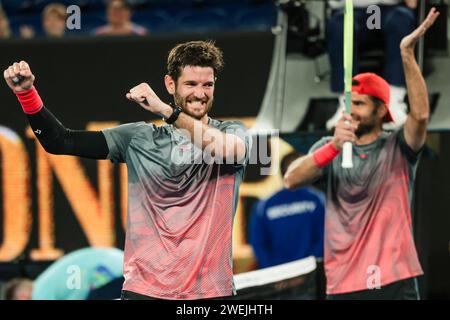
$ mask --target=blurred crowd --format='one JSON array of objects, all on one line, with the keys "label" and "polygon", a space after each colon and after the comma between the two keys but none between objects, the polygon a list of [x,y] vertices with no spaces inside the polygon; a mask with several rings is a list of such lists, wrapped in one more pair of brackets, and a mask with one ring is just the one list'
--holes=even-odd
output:
[{"label": "blurred crowd", "polygon": [[[91,30],[93,35],[109,35],[113,36],[142,35],[147,34],[148,30],[144,27],[133,23],[131,19],[132,15],[132,7],[130,3],[125,0],[108,0],[106,7],[106,14],[107,24]],[[60,38],[66,36],[66,31],[67,7],[60,3],[50,3],[44,7],[41,15],[42,27],[45,36],[51,38]],[[12,37],[12,34],[8,18],[4,10],[0,6],[0,39],[7,39]],[[32,25],[24,24],[20,26],[20,37],[24,39],[34,38],[37,34]]]},{"label": "blurred crowd", "polygon": [[[27,1],[21,1],[3,0],[3,8],[0,0],[0,39],[17,38],[27,39],[41,37],[58,38],[72,36],[142,36],[149,33],[174,32],[193,32],[239,30],[269,30],[275,22],[276,15],[275,2],[271,0],[170,0],[165,1],[153,0],[75,0],[71,2],[63,0],[57,0],[53,2],[45,0],[38,0],[30,1],[30,5],[26,6]],[[80,24],[80,28],[72,28],[68,25],[78,13]]]}]

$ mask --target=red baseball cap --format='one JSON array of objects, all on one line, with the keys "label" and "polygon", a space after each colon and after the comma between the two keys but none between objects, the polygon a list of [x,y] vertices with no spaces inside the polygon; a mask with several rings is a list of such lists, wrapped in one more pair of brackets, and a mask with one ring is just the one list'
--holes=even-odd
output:
[{"label": "red baseball cap", "polygon": [[362,73],[353,77],[352,92],[369,95],[377,98],[384,102],[387,108],[387,113],[384,119],[383,118],[384,122],[394,122],[393,118],[391,114],[389,106],[390,96],[390,88],[388,82],[381,77],[373,73]]}]

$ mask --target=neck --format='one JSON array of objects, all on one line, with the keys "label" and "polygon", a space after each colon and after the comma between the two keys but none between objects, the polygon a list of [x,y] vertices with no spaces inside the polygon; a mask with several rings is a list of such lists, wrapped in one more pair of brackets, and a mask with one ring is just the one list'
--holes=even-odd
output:
[{"label": "neck", "polygon": [[200,121],[204,124],[207,125],[208,123],[208,118],[209,118],[207,114],[206,114],[200,119],[198,120]]},{"label": "neck", "polygon": [[115,30],[127,29],[131,27],[131,23],[126,21],[124,22],[120,22],[112,24],[110,24],[111,28]]},{"label": "neck", "polygon": [[357,138],[356,143],[356,145],[364,145],[369,144],[373,142],[378,139],[379,136],[381,135],[382,131],[381,127],[379,127],[368,133],[361,136]]}]

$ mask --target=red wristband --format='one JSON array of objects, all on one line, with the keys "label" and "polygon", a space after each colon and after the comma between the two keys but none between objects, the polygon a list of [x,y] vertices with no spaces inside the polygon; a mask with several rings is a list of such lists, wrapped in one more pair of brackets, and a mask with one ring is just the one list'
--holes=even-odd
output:
[{"label": "red wristband", "polygon": [[17,92],[15,93],[19,101],[20,102],[24,112],[27,114],[34,114],[38,112],[42,109],[43,106],[43,102],[34,86],[31,88],[23,91]]},{"label": "red wristband", "polygon": [[329,142],[315,151],[313,154],[313,158],[316,164],[319,168],[322,168],[329,164],[340,152],[340,150],[335,147],[332,142]]}]

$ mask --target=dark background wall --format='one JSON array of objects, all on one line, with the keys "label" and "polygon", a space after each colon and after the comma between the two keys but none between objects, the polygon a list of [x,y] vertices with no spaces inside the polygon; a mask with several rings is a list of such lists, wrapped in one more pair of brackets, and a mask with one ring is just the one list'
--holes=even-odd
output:
[{"label": "dark background wall", "polygon": [[442,132],[440,133],[430,133],[428,139],[428,149],[425,150],[417,171],[416,190],[414,205],[414,214],[413,219],[416,242],[420,260],[424,269],[424,275],[419,282],[428,298],[445,299],[450,299],[450,201],[450,171],[449,167],[450,161],[450,132]]},{"label": "dark background wall", "polygon": [[[0,41],[0,66],[2,71],[15,61],[26,60],[30,65],[37,79],[35,84],[48,107],[57,114],[62,110],[71,110],[74,116],[76,110],[77,116],[63,119],[69,127],[82,127],[87,120],[92,121],[118,120],[124,122],[152,118],[149,113],[128,102],[124,96],[129,89],[142,82],[148,82],[164,101],[170,101],[163,84],[163,77],[166,71],[166,61],[169,50],[178,43],[191,40],[202,40],[213,39],[223,51],[226,65],[223,73],[219,75],[216,90],[216,102],[211,115],[218,117],[225,116],[255,116],[262,101],[271,61],[273,45],[273,37],[271,33],[262,33],[214,34],[194,38],[185,36],[161,37],[109,38],[95,38],[65,39],[57,41],[46,40],[24,41]],[[9,89],[4,85],[0,85],[0,93],[2,110],[1,121],[5,125],[23,124],[23,115]]]}]

